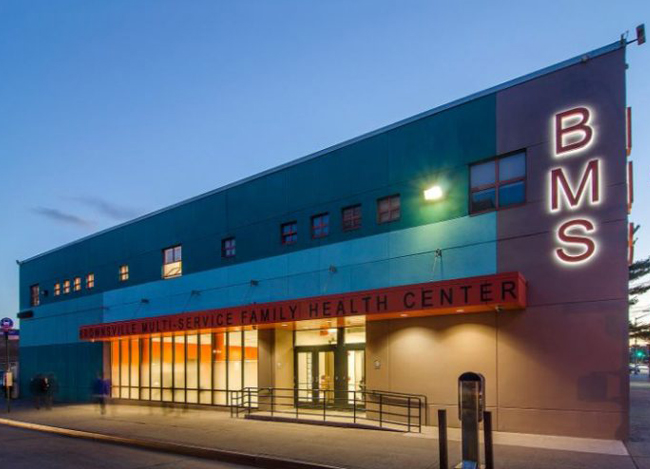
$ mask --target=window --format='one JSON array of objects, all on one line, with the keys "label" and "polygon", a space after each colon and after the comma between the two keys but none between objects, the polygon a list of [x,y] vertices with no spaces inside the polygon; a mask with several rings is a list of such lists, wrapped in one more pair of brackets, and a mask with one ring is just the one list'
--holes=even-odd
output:
[{"label": "window", "polygon": [[94,288],[95,282],[95,280],[94,273],[90,273],[86,275],[86,287],[87,289],[91,289]]},{"label": "window", "polygon": [[63,283],[63,293],[65,294],[69,294],[71,290],[71,284],[70,280],[65,280]]},{"label": "window", "polygon": [[54,296],[59,296],[61,293],[61,284],[59,283],[55,283],[54,288]]},{"label": "window", "polygon": [[[198,403],[212,405],[228,405],[231,401],[231,391],[258,386],[258,330],[246,331],[187,333],[176,333],[172,336],[150,335],[146,337],[114,339],[110,341],[110,363],[111,391],[112,397],[157,401],[171,401],[183,403]],[[257,398],[253,397],[252,405],[257,405]]]},{"label": "window", "polygon": [[357,205],[351,206],[342,209],[342,226],[344,231],[349,231],[359,229],[361,226],[361,204]]},{"label": "window", "polygon": [[328,212],[323,214],[317,215],[312,217],[311,222],[312,238],[320,238],[325,237],[329,235],[329,216]]},{"label": "window", "polygon": [[75,279],[74,277],[73,290],[76,291],[80,291],[81,289],[81,279],[80,277],[76,277]]},{"label": "window", "polygon": [[40,303],[40,289],[38,284],[37,284],[30,286],[30,305],[33,306],[38,306]]},{"label": "window", "polygon": [[525,151],[493,160],[488,162],[476,164],[470,167],[470,213],[478,213],[520,204],[525,202],[525,186],[526,170]]},{"label": "window", "polygon": [[123,282],[128,280],[129,278],[129,266],[127,265],[121,265],[118,271],[119,281]]},{"label": "window", "polygon": [[399,220],[400,216],[400,198],[399,194],[379,199],[377,202],[377,219],[379,224],[387,223]]},{"label": "window", "polygon": [[281,240],[282,244],[288,245],[289,244],[293,244],[297,242],[297,221],[286,223],[281,226]]},{"label": "window", "polygon": [[222,250],[222,257],[226,258],[230,257],[234,257],[236,254],[236,240],[234,237],[222,239],[221,252]]},{"label": "window", "polygon": [[182,275],[182,247],[179,245],[174,247],[168,248],[163,250],[163,270],[162,274],[163,278],[171,278],[176,277]]}]

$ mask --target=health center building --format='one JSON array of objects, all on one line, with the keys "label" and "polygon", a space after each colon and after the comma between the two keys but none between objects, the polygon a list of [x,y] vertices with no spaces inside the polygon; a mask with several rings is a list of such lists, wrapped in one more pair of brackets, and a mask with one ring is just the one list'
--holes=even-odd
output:
[{"label": "health center building", "polygon": [[126,401],[191,405],[207,409],[231,405],[231,391],[260,387],[379,391],[425,395],[429,424],[436,425],[436,409],[449,409],[451,425],[457,425],[458,376],[469,370],[485,376],[487,410],[493,411],[495,429],[502,431],[620,439],[628,433],[627,304],[628,264],[631,254],[628,214],[632,200],[630,114],[625,95],[625,43],[616,43],[431,110],[294,161],[22,261],[20,265],[20,385],[24,391],[37,373],[52,373],[57,377],[60,400],[79,403],[90,399],[90,384],[98,372],[111,379],[113,398]]}]

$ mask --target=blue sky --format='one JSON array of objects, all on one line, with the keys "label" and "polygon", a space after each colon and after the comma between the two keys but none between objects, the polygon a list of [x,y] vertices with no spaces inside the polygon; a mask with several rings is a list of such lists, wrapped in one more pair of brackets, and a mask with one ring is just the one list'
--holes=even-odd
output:
[{"label": "blue sky", "polygon": [[[15,262],[146,212],[155,210],[401,119],[609,43],[650,17],[648,0],[571,2],[461,2],[354,0],[184,1],[0,0],[0,239],[0,317],[17,313],[18,268]],[[650,255],[650,208],[643,202],[650,199],[650,132],[643,132],[650,120],[650,45],[628,47],[628,103],[633,106],[636,205],[631,219],[641,225],[636,257]]]}]

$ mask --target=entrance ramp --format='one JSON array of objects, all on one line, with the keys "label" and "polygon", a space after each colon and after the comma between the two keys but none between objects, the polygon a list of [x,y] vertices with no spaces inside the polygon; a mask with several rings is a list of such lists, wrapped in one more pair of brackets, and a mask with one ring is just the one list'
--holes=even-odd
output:
[{"label": "entrance ramp", "polygon": [[302,388],[250,387],[231,392],[231,417],[333,426],[385,430],[390,431],[422,433],[422,425],[427,425],[426,418],[427,398],[422,395],[373,390],[338,390]]}]

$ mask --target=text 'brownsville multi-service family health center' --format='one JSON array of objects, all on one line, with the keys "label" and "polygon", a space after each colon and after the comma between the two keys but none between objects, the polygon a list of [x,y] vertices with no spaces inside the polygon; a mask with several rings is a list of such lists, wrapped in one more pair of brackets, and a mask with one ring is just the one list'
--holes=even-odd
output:
[{"label": "text 'brownsville multi-service family health center'", "polygon": [[24,390],[34,374],[52,372],[58,376],[61,398],[70,401],[89,400],[89,384],[99,370],[111,379],[114,399],[229,407],[243,389],[295,389],[295,406],[325,406],[350,393],[402,393],[426,398],[425,421],[435,426],[435,409],[456,411],[459,374],[469,370],[485,375],[487,404],[500,431],[622,438],[628,433],[627,267],[631,255],[628,213],[632,201],[630,115],[625,99],[625,44],[617,43],[432,110],[298,160],[23,261],[20,269],[21,383]]}]

